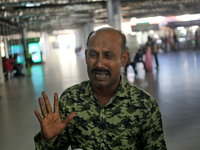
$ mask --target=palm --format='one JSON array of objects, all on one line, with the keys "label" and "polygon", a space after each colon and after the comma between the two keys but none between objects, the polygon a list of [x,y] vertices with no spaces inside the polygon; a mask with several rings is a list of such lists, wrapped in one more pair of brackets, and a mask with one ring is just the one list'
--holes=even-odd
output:
[{"label": "palm", "polygon": [[39,102],[42,113],[44,117],[43,119],[37,110],[35,110],[35,113],[40,123],[41,127],[42,134],[45,140],[50,140],[60,134],[66,127],[70,121],[74,118],[75,114],[76,113],[71,113],[63,122],[59,113],[58,98],[57,94],[55,92],[54,99],[54,112],[52,112],[50,103],[47,96],[45,92],[42,93],[45,102],[46,108],[44,105],[43,101],[41,97],[39,98]]}]

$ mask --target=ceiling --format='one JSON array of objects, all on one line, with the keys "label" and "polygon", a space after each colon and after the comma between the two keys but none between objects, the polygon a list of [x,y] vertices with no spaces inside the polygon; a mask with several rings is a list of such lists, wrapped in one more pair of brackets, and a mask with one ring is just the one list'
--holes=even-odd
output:
[{"label": "ceiling", "polygon": [[[107,13],[106,4],[107,0],[42,0],[33,0],[29,1],[23,0],[0,0],[0,21],[6,22],[10,24],[14,24],[20,27],[27,27],[28,30],[37,31],[47,31],[67,29],[74,29],[78,28],[82,26],[86,23],[92,21],[96,24],[104,24],[108,22],[107,17]],[[133,17],[140,18],[144,17],[157,16],[167,16],[187,14],[191,14],[200,13],[200,0],[121,0],[122,13],[123,17],[123,21],[129,21]]]}]

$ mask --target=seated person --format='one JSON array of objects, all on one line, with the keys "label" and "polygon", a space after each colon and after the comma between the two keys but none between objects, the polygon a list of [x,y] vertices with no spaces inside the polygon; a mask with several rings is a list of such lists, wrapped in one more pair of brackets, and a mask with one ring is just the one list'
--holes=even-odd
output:
[{"label": "seated person", "polygon": [[9,74],[8,76],[9,72],[12,72],[13,71],[13,67],[14,59],[10,58],[12,57],[10,55],[9,58],[4,57],[3,60],[3,67],[5,80],[8,80]]},{"label": "seated person", "polygon": [[135,61],[131,62],[130,56],[127,63],[125,67],[125,74],[127,77],[127,69],[130,64],[133,68],[135,73],[135,75],[137,75],[136,64],[136,63],[141,62],[143,63],[145,71],[146,69],[146,68],[145,64],[143,60],[143,53],[141,49],[139,49],[134,58],[134,60]]},{"label": "seated person", "polygon": [[17,77],[18,76],[24,76],[24,74],[22,72],[22,64],[17,63],[17,58],[18,54],[14,54],[14,59],[13,70],[15,70],[16,71],[14,75]]},{"label": "seated person", "polygon": [[139,49],[134,58],[134,63],[133,61],[134,67],[135,69],[136,67],[136,63],[141,62],[143,63],[145,71],[146,69],[146,68],[145,64],[143,60],[143,53],[141,49]]}]

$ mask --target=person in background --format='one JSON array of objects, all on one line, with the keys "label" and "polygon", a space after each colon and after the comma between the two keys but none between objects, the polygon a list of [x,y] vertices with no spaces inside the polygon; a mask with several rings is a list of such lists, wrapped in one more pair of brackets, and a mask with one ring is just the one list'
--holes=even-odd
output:
[{"label": "person in background", "polygon": [[135,69],[138,62],[142,62],[145,70],[146,72],[146,66],[144,61],[143,60],[143,54],[142,49],[139,49],[134,58],[134,63],[133,61],[134,67]]},{"label": "person in background", "polygon": [[[137,74],[137,72],[135,68],[134,62],[131,62],[131,57],[129,56],[128,60],[124,68],[125,74],[126,77],[127,75],[127,69],[130,64],[132,66],[136,76]],[[126,47],[126,49],[130,54],[128,47]]]},{"label": "person in background", "polygon": [[199,41],[198,30],[196,30],[195,33],[195,43],[194,50],[200,50]]},{"label": "person in background", "polygon": [[9,77],[11,73],[13,70],[13,65],[15,62],[15,61],[11,56],[10,54],[9,57],[9,58],[4,57],[2,60],[3,60],[3,67],[5,80],[7,80],[11,77]]},{"label": "person in background", "polygon": [[136,76],[137,74],[138,73],[136,69],[137,63],[141,62],[141,64],[142,62],[145,70],[146,72],[146,66],[144,61],[143,60],[143,53],[141,49],[139,49],[135,55],[134,57],[134,61],[132,63],[130,57],[129,58],[127,63],[125,67],[124,66],[125,70],[125,74],[127,77],[127,69],[130,64],[132,66]]},{"label": "person in background", "polygon": [[121,67],[125,66],[129,57],[129,52],[125,49],[126,39],[124,33],[113,28],[102,28],[96,31],[92,31],[89,35],[87,41],[87,48],[85,52],[85,57],[89,79],[66,89],[58,101],[58,94],[54,93],[54,111],[45,92],[41,92],[43,97],[38,98],[41,111],[41,116],[38,110],[34,111],[37,118],[40,124],[41,130],[34,138],[36,150],[53,150],[57,149],[62,150],[68,149],[70,144],[73,150],[80,148],[86,150],[118,150],[122,149],[149,150],[166,150],[166,144],[162,124],[161,114],[157,103],[153,97],[148,93],[125,80],[121,74]]},{"label": "person in background", "polygon": [[151,53],[152,49],[151,51],[152,45],[152,38],[148,36],[148,40],[145,46],[145,61],[146,71],[149,72],[147,71],[152,71],[152,58]]},{"label": "person in background", "polygon": [[157,55],[158,51],[157,49],[156,40],[151,39],[152,43],[151,41],[152,45],[151,44],[152,53],[154,56],[156,65],[156,69],[159,69],[159,64]]},{"label": "person in background", "polygon": [[18,54],[14,54],[14,58],[13,56],[14,61],[13,66],[13,70],[15,70],[16,71],[14,75],[16,76],[14,77],[25,76],[22,72],[22,68],[23,68],[21,63],[20,65],[17,61],[17,58]]},{"label": "person in background", "polygon": [[176,53],[178,50],[178,40],[177,36],[175,32],[175,29],[173,32],[173,49]]}]

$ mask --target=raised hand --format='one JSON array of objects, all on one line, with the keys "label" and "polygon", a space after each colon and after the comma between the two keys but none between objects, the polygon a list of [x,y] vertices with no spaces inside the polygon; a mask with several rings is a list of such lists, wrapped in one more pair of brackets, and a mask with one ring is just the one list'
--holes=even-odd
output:
[{"label": "raised hand", "polygon": [[[45,140],[48,141],[60,134],[66,127],[69,123],[74,117],[76,114],[77,113],[73,112],[69,115],[67,117],[63,122],[59,113],[59,108],[58,95],[56,92],[54,95],[54,112],[52,112],[52,108],[48,98],[45,92],[42,92],[43,100],[42,97],[39,97],[38,101],[39,101],[40,108],[42,113],[42,117],[40,114],[37,110],[34,110],[34,112],[40,123],[42,134]],[[44,103],[43,101],[44,98]]]}]

